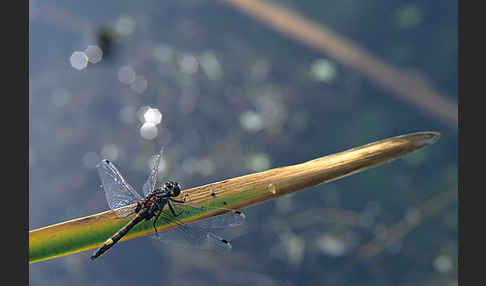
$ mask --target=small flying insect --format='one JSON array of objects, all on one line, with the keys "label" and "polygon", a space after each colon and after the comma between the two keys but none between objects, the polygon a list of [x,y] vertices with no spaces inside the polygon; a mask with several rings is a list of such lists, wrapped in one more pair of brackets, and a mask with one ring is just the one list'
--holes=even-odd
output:
[{"label": "small flying insect", "polygon": [[[118,217],[125,217],[135,213],[134,217],[116,233],[104,242],[90,258],[93,260],[97,258],[113,246],[136,225],[144,220],[148,221],[153,219],[153,225],[155,233],[152,237],[160,241],[165,242],[186,245],[197,248],[213,250],[231,250],[231,242],[213,233],[213,229],[224,229],[230,227],[239,226],[245,223],[245,214],[240,211],[202,206],[191,206],[186,200],[186,195],[182,200],[176,199],[181,193],[181,185],[173,181],[168,181],[161,187],[155,189],[160,160],[163,154],[163,147],[158,155],[153,156],[151,171],[147,180],[143,186],[143,197],[137,193],[131,185],[127,183],[113,163],[105,159],[98,164],[97,168],[109,207],[115,212]],[[209,211],[224,213],[196,223],[184,224],[176,218],[183,212],[187,211],[197,213]],[[176,224],[176,227],[157,233],[156,223],[160,218],[169,224]],[[177,211],[177,205],[183,205],[183,210]],[[136,203],[136,208],[129,206]],[[175,233],[177,238],[172,239]],[[163,210],[168,208],[168,212]]]}]

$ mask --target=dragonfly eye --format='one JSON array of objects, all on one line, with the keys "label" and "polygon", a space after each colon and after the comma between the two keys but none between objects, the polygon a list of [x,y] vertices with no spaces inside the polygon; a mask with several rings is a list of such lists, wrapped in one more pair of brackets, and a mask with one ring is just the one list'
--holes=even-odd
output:
[{"label": "dragonfly eye", "polygon": [[176,197],[180,194],[181,190],[178,184],[175,184],[174,188],[173,189],[173,195]]}]

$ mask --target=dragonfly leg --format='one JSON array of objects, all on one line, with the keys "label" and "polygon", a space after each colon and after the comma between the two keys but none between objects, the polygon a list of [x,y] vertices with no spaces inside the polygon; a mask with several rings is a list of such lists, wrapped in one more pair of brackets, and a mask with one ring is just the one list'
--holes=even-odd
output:
[{"label": "dragonfly leg", "polygon": [[158,236],[157,232],[156,225],[155,225],[163,209],[164,205],[164,203],[162,202],[156,202],[154,206],[154,214],[158,209],[158,213],[157,213],[155,218],[153,222],[154,230],[155,230],[155,234]]},{"label": "dragonfly leg", "polygon": [[156,216],[153,222],[153,226],[155,231],[155,235],[159,236],[158,235],[156,227],[156,223],[162,211],[160,209]]},{"label": "dragonfly leg", "polygon": [[172,201],[178,203],[185,203],[186,199],[188,195],[187,193],[186,193],[183,198],[183,200],[178,200],[171,198],[169,199]]},{"label": "dragonfly leg", "polygon": [[169,200],[167,203],[171,212],[175,218],[176,217],[180,215],[181,214],[182,214],[183,211],[182,211],[178,214],[176,213],[171,203],[170,202]]}]

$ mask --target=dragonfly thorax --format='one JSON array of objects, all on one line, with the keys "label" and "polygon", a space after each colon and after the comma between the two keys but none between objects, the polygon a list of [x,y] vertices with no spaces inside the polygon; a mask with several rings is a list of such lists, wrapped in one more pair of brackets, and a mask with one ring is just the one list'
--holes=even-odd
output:
[{"label": "dragonfly thorax", "polygon": [[156,190],[159,190],[167,194],[171,197],[176,197],[180,195],[181,191],[181,189],[180,184],[174,181],[167,181],[162,187]]}]

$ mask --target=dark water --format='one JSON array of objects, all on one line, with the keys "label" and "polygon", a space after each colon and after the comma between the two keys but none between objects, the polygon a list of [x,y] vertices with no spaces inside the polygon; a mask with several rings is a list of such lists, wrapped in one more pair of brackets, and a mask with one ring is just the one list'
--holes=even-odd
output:
[{"label": "dark water", "polygon": [[[433,215],[423,218],[431,208],[421,206],[457,190],[457,131],[375,85],[361,74],[332,60],[326,55],[280,35],[248,17],[219,2],[203,0],[179,1],[89,1],[66,3],[59,1],[30,1],[29,40],[30,75],[29,122],[30,155],[29,192],[29,230],[107,210],[107,206],[93,162],[105,157],[112,159],[132,185],[141,188],[148,171],[147,159],[163,145],[167,145],[163,180],[170,178],[192,187],[265,169],[298,163],[381,139],[417,131],[440,131],[443,135],[436,144],[392,163],[327,184],[314,187],[284,198],[246,209],[249,227],[233,242],[234,250],[230,256],[187,250],[171,249],[148,238],[140,238],[119,244],[95,263],[89,261],[89,251],[29,265],[31,285],[129,285],[138,284],[189,285],[457,285],[457,200],[453,197]],[[400,68],[412,70],[422,76],[453,102],[457,101],[457,4],[454,0],[435,3],[403,1],[348,1],[285,1],[287,6],[353,40],[381,59]],[[368,260],[359,259],[359,253],[385,229],[392,229],[401,221],[408,221],[406,234]],[[137,113],[144,105],[156,108],[163,114],[155,140],[142,139]],[[78,71],[71,66],[70,58],[74,51],[84,51],[90,45],[99,45],[105,52],[101,61]],[[120,69],[128,66],[137,76],[128,84],[119,81]]]}]

